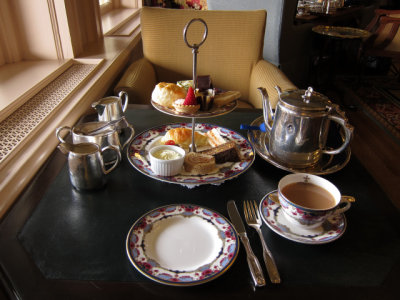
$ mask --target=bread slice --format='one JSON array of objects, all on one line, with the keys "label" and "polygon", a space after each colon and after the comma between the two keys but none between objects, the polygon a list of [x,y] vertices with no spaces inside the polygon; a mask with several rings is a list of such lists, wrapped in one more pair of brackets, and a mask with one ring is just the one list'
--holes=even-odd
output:
[{"label": "bread slice", "polygon": [[227,162],[236,162],[241,161],[241,156],[238,148],[235,142],[234,141],[230,141],[223,144],[213,148],[199,152],[202,154],[212,155],[215,159],[216,164],[221,164]]}]

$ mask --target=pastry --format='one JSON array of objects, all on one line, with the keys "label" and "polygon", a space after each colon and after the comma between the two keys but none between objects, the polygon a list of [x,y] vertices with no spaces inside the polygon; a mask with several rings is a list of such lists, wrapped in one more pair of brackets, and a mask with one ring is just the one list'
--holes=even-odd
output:
[{"label": "pastry", "polygon": [[226,143],[226,140],[221,136],[216,128],[213,128],[213,129],[207,132],[206,135],[207,135],[209,144],[213,147],[219,146],[220,145]]},{"label": "pastry", "polygon": [[197,102],[195,98],[194,92],[192,87],[190,86],[188,89],[188,91],[185,99],[179,99],[175,101],[173,105],[176,111],[190,114],[194,114],[196,112],[200,109],[200,105]]},{"label": "pastry", "polygon": [[200,110],[205,111],[207,111],[211,109],[213,105],[214,101],[215,91],[214,89],[209,89],[202,91],[201,91],[198,89],[196,89],[196,99],[198,104],[199,102],[200,106]]},{"label": "pastry", "polygon": [[221,164],[227,162],[236,162],[241,161],[241,156],[236,144],[234,141],[230,141],[223,144],[213,148],[199,152],[202,154],[212,155],[215,159],[216,164]]},{"label": "pastry", "polygon": [[[188,128],[178,127],[180,128],[176,128],[168,130],[166,134],[161,139],[161,143],[165,143],[171,140],[175,142],[175,144],[179,145],[185,148],[189,147],[192,141],[192,130]],[[207,136],[196,131],[195,132],[195,143],[197,147],[200,147],[209,145]]]},{"label": "pastry", "polygon": [[193,175],[201,175],[210,174],[214,173],[218,171],[216,164],[214,156],[194,152],[190,152],[185,156],[184,163],[184,168],[186,172],[190,172]]},{"label": "pastry", "polygon": [[187,91],[189,88],[190,87],[194,88],[193,81],[194,80],[181,80],[183,81],[178,81],[177,84],[178,86],[182,87]]},{"label": "pastry", "polygon": [[173,108],[173,104],[175,100],[183,98],[187,97],[186,96],[186,90],[183,88],[173,83],[159,82],[155,87],[152,93],[152,100],[157,103],[161,105],[169,108]]},{"label": "pastry", "polygon": [[200,91],[205,91],[213,88],[210,75],[201,75],[197,76],[197,87],[199,90]]},{"label": "pastry", "polygon": [[237,91],[228,91],[215,95],[214,100],[214,105],[218,107],[224,106],[225,105],[233,101],[234,100],[238,99],[241,97],[241,93]]}]

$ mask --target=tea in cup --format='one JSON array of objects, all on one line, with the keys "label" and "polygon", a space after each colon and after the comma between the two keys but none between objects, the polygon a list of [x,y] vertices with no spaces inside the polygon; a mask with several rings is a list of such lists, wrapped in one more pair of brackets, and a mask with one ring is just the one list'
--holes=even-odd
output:
[{"label": "tea in cup", "polygon": [[303,173],[297,173],[285,176],[279,181],[278,188],[278,195],[280,204],[287,220],[301,227],[311,229],[322,225],[327,218],[333,215],[342,213],[348,210],[351,206],[351,202],[355,201],[354,197],[348,196],[342,196],[337,187],[329,181],[319,176]]}]

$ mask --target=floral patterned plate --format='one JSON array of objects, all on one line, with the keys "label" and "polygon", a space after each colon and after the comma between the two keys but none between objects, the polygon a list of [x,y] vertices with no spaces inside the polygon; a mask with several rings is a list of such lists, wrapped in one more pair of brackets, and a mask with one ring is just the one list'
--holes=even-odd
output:
[{"label": "floral patterned plate", "polygon": [[152,171],[148,154],[149,149],[161,136],[165,135],[169,129],[181,127],[192,128],[192,123],[174,123],[152,128],[137,135],[130,143],[128,149],[128,159],[134,168],[145,175],[161,181],[189,186],[193,186],[205,184],[217,184],[229,179],[235,178],[250,168],[255,158],[255,153],[252,146],[244,137],[232,130],[214,125],[202,123],[197,123],[195,131],[204,133],[214,128],[218,130],[221,136],[225,138],[227,141],[232,140],[236,143],[243,158],[240,162],[225,163],[216,174],[201,175],[179,174],[174,176],[166,177],[157,175]]},{"label": "floral patterned plate", "polygon": [[335,215],[329,218],[319,227],[312,229],[304,229],[296,226],[287,220],[281,208],[278,198],[277,191],[273,191],[266,195],[261,201],[259,208],[263,219],[267,226],[276,233],[287,239],[297,242],[307,244],[323,244],[331,242],[342,236],[346,229],[347,223],[344,214]]},{"label": "floral patterned plate", "polygon": [[132,226],[127,236],[126,245],[127,254],[134,267],[145,276],[159,283],[176,286],[188,286],[201,284],[219,277],[232,265],[238,255],[239,243],[237,234],[230,222],[223,216],[216,212],[200,206],[184,204],[174,204],[154,209],[141,217]]}]

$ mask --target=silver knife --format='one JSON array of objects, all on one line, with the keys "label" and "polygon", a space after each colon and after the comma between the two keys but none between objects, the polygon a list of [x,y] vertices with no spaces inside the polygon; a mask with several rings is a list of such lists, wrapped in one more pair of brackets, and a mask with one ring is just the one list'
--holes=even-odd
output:
[{"label": "silver knife", "polygon": [[251,248],[244,225],[237,208],[234,200],[230,200],[227,204],[227,209],[232,223],[233,223],[234,227],[238,233],[241,241],[246,251],[247,256],[247,260],[249,267],[255,286],[264,286],[266,283],[261,266],[257,258],[254,254]]}]

